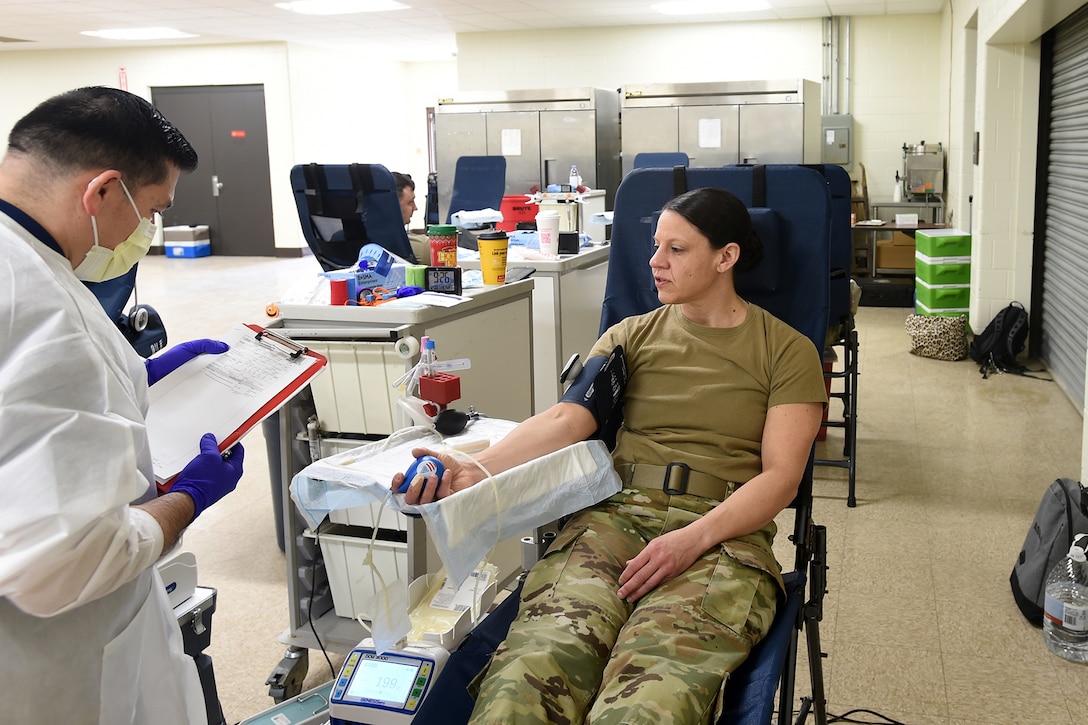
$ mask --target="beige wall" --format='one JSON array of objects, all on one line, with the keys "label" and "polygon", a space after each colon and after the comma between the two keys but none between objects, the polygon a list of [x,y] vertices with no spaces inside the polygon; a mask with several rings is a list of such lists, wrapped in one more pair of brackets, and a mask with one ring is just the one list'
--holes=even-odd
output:
[{"label": "beige wall", "polygon": [[5,100],[0,109],[0,127],[5,138],[15,121],[40,101],[56,93],[86,85],[118,86],[118,68],[126,68],[129,90],[150,100],[152,86],[264,84],[273,204],[273,224],[277,248],[303,248],[305,244],[287,177],[291,166],[298,163],[381,163],[394,170],[404,169],[425,183],[427,171],[425,101],[438,93],[431,83],[447,85],[454,68],[453,63],[427,63],[425,72],[411,64],[278,42],[213,46],[178,46],[154,48],[117,48],[92,51],[40,51],[0,53],[0,74]]},{"label": "beige wall", "polygon": [[458,88],[450,90],[492,90],[587,87],[616,88],[630,84],[807,78],[819,82],[822,72],[821,19],[770,22],[695,24],[544,30],[507,33],[474,33],[458,35]]},{"label": "beige wall", "polygon": [[[286,178],[290,165],[307,162],[377,162],[412,174],[424,191],[427,170],[426,107],[451,91],[590,86],[617,89],[626,84],[793,78],[822,79],[822,19],[770,22],[698,24],[461,34],[456,62],[408,63],[284,43],[108,49],[97,51],[21,51],[0,53],[5,102],[0,109],[0,129],[6,130],[24,112],[50,94],[85,84],[116,85],[118,68],[126,67],[130,89],[149,97],[150,86],[264,83],[267,103],[276,246],[304,247]],[[902,167],[902,143],[942,142],[948,158],[948,201],[952,224],[971,228],[979,240],[972,325],[984,324],[1000,302],[1028,298],[1034,177],[1022,171],[1034,165],[1039,34],[1074,8],[1078,0],[956,0],[941,14],[856,17],[850,20],[849,65],[844,64],[840,93],[855,121],[855,158],[866,166],[871,198],[890,199],[895,171]],[[985,148],[979,167],[971,163],[970,142],[978,128]],[[973,220],[966,199],[974,195]],[[422,225],[422,212],[412,222]]]},{"label": "beige wall", "polygon": [[[466,34],[459,36],[457,61],[407,64],[355,54],[280,43],[48,52],[10,52],[0,54],[6,102],[0,110],[0,128],[7,129],[20,115],[48,95],[83,84],[117,85],[117,68],[126,67],[131,91],[150,97],[150,86],[264,83],[267,102],[276,246],[304,247],[288,186],[278,184],[294,163],[377,162],[412,174],[424,192],[427,169],[426,108],[449,91],[586,86],[613,88],[638,83],[794,78],[822,79],[822,20],[793,21]],[[870,194],[890,198],[893,173],[901,164],[901,144],[918,140],[945,141],[941,107],[940,59],[941,15],[853,19],[850,98],[855,121],[855,154],[869,169]],[[914,53],[922,61],[905,64]],[[412,222],[422,226],[422,211]]]},{"label": "beige wall", "polygon": [[269,141],[269,159],[273,189],[273,223],[277,246],[299,246],[302,238],[297,216],[292,219],[294,204],[287,183],[277,184],[277,180],[285,179],[294,158],[291,115],[292,107],[286,48],[284,44],[246,44],[217,46],[146,48],[115,48],[92,51],[37,51],[0,53],[0,75],[3,79],[5,102],[0,110],[0,125],[5,135],[17,119],[46,97],[80,86],[93,85],[118,86],[118,68],[126,69],[129,90],[150,100],[152,86],[235,84],[264,84]]},{"label": "beige wall", "polygon": [[[621,27],[612,28],[463,34],[458,36],[458,87],[449,91],[527,89],[561,87],[621,88],[625,85],[804,78],[820,82],[823,76],[823,19],[789,21]],[[890,199],[896,170],[902,167],[902,144],[922,141],[948,143],[948,65],[947,34],[940,14],[859,17],[851,19],[850,76],[841,80],[840,96],[849,96],[851,108],[839,108],[855,117],[855,155],[866,167],[871,197]]]}]

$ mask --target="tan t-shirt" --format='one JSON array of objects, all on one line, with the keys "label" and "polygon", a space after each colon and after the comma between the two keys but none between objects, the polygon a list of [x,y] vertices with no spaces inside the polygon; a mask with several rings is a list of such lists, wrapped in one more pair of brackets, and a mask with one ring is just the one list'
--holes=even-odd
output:
[{"label": "tan t-shirt", "polygon": [[740,327],[715,329],[687,321],[678,305],[666,305],[650,313],[625,319],[607,330],[590,352],[590,357],[609,354],[617,344],[625,350],[629,374],[622,425],[613,454],[614,462],[659,465],[682,461],[695,470],[743,484],[761,472],[761,440],[768,408],[781,404],[827,402],[821,359],[813,343],[796,331],[753,303]]},{"label": "tan t-shirt", "polygon": [[408,237],[409,243],[417,259],[418,264],[423,265],[430,265],[430,244],[428,235],[414,232],[408,232]]}]

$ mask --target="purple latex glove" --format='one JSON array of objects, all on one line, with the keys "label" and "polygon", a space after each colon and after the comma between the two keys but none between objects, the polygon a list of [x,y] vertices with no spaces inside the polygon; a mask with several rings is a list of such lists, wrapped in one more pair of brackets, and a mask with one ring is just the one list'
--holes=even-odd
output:
[{"label": "purple latex glove", "polygon": [[148,376],[148,386],[153,385],[167,375],[185,363],[202,354],[219,354],[227,351],[229,347],[226,343],[211,339],[198,339],[179,344],[167,350],[154,358],[149,358],[144,361]]},{"label": "purple latex glove", "polygon": [[213,433],[205,433],[200,442],[200,454],[190,461],[178,476],[169,491],[186,493],[194,500],[194,519],[207,508],[234,490],[243,472],[244,449],[241,444],[237,444],[220,455],[216,438]]}]

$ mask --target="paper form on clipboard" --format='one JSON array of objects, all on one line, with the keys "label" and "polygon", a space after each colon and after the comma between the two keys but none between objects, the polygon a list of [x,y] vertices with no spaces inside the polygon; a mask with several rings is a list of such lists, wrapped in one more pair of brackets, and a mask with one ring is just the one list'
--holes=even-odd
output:
[{"label": "paper form on clipboard", "polygon": [[255,325],[240,324],[221,339],[231,347],[226,353],[199,355],[160,380],[149,391],[150,405],[146,421],[156,482],[162,484],[171,481],[199,452],[199,440],[205,432],[215,433],[221,451],[229,448],[260,422],[276,411],[327,365],[326,358],[284,337]]}]

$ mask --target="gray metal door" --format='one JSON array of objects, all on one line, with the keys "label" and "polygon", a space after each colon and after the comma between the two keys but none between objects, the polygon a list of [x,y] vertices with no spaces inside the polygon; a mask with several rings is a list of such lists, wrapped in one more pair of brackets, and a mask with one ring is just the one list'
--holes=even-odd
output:
[{"label": "gray metal door", "polygon": [[739,163],[739,113],[737,105],[716,105],[696,106],[684,106],[679,108],[679,151],[686,153],[691,167],[712,167]]},{"label": "gray metal door", "polygon": [[585,185],[597,189],[596,150],[596,125],[595,110],[558,110],[553,111],[541,111],[539,115],[541,157],[543,166],[542,186],[552,183],[568,183],[571,165],[576,165]]},{"label": "gray metal door", "polygon": [[452,192],[456,162],[461,156],[487,156],[487,128],[486,115],[482,113],[436,113],[435,120],[437,187],[439,205],[439,219],[443,224],[447,216]]},{"label": "gray metal door", "polygon": [[193,143],[200,158],[198,170],[179,179],[173,207],[163,216],[165,225],[206,224],[210,227],[213,254],[235,256],[275,256],[275,241],[272,220],[271,185],[263,85],[233,86],[161,87],[152,89],[153,104]]},{"label": "gray metal door", "polygon": [[1083,8],[1048,33],[1045,45],[1052,49],[1051,63],[1044,55],[1042,67],[1053,74],[1048,83],[1044,75],[1043,93],[1050,96],[1049,103],[1044,100],[1040,127],[1049,130],[1043,141],[1045,169],[1039,183],[1045,188],[1044,212],[1038,212],[1036,247],[1043,252],[1042,280],[1033,280],[1032,326],[1041,328],[1040,357],[1079,410],[1083,407],[1085,394],[1086,337],[1088,332],[1088,207],[1084,201],[1088,194],[1088,71],[1088,8]]},{"label": "gray metal door", "polygon": [[621,122],[622,152],[622,166],[624,176],[632,170],[635,156],[639,153],[674,152],[678,151],[678,108],[671,106],[661,107],[633,108],[629,107],[623,108]]},{"label": "gray metal door", "polygon": [[505,191],[506,195],[527,194],[533,186],[539,186],[542,178],[539,111],[494,111],[486,114],[487,140],[487,153],[492,156],[503,155],[506,159],[506,178]]},{"label": "gray metal door", "polygon": [[804,108],[801,103],[793,104],[761,104],[741,105],[739,111],[740,147],[739,163],[779,164],[784,163],[799,164],[804,162]]}]

